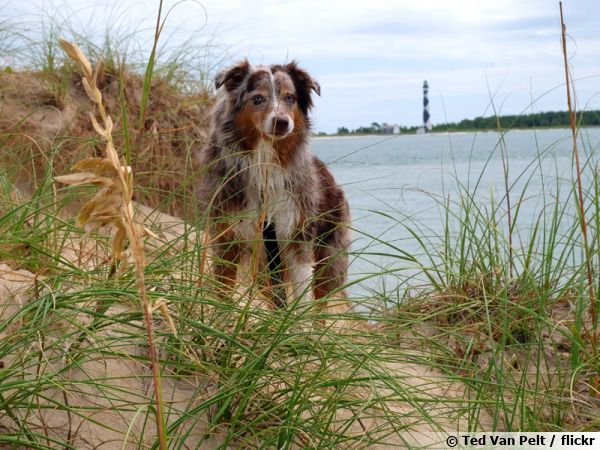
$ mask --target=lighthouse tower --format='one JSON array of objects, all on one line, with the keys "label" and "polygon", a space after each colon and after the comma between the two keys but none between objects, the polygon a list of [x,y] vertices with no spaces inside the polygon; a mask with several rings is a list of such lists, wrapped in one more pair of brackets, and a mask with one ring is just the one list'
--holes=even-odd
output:
[{"label": "lighthouse tower", "polygon": [[423,86],[423,105],[424,109],[423,112],[423,127],[425,132],[431,131],[431,126],[429,109],[429,105],[428,92],[429,88],[427,80],[425,80]]}]

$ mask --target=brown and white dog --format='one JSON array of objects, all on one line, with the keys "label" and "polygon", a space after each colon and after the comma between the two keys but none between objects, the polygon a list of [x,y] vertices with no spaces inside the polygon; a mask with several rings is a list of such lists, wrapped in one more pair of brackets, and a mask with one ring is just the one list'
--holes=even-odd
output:
[{"label": "brown and white dog", "polygon": [[[304,301],[325,296],[333,292],[341,292],[346,280],[350,239],[350,214],[348,204],[342,189],[337,185],[325,164],[313,155],[309,147],[310,127],[309,112],[313,105],[311,91],[320,95],[320,85],[294,62],[284,65],[254,66],[245,60],[220,72],[215,79],[215,86],[222,91],[212,112],[209,142],[201,151],[200,161],[205,171],[199,186],[200,203],[208,223],[208,231],[215,244],[215,274],[218,281],[229,287],[236,281],[237,266],[253,251],[259,250],[260,272],[272,270],[279,266],[286,286],[293,296]],[[273,284],[274,276],[269,276],[269,284]],[[258,240],[264,245],[251,245]]]}]

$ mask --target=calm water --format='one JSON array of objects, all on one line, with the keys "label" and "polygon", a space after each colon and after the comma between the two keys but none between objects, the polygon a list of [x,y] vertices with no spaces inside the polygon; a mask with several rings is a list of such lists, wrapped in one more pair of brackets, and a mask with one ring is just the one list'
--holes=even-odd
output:
[{"label": "calm water", "polygon": [[[443,232],[444,220],[437,201],[444,198],[457,199],[456,188],[458,181],[476,193],[482,203],[501,202],[504,196],[504,174],[500,134],[496,132],[392,136],[375,136],[332,138],[315,138],[312,142],[313,151],[330,166],[338,183],[345,187],[353,213],[354,239],[350,279],[357,282],[366,273],[394,270],[396,275],[378,276],[358,283],[351,290],[354,295],[362,295],[372,289],[389,291],[416,271],[414,266],[395,257],[403,251],[418,254],[423,252],[406,228],[418,229],[421,235],[430,237],[432,246],[437,244]],[[536,131],[510,131],[504,137],[504,147],[508,160],[509,180],[513,205],[528,181],[526,198],[522,203],[519,221],[520,227],[526,229],[533,222],[548,199],[542,196],[542,175],[547,190],[555,192],[557,182],[566,184],[563,190],[567,196],[572,176],[572,141],[569,129]],[[581,133],[580,152],[594,152],[600,144],[600,129],[588,129]],[[384,244],[377,244],[378,240],[394,245],[396,249]]]}]

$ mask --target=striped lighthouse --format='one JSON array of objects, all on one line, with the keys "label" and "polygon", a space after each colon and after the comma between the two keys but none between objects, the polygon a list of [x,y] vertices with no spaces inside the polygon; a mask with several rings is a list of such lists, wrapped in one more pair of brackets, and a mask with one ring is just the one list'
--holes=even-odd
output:
[{"label": "striped lighthouse", "polygon": [[429,88],[427,80],[425,80],[423,86],[423,123],[424,131],[427,132],[431,131],[431,126],[429,109],[429,105],[428,92]]}]

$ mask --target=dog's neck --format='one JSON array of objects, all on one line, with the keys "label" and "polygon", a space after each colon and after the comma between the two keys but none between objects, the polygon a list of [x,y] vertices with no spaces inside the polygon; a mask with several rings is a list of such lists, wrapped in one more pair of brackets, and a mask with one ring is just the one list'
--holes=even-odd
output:
[{"label": "dog's neck", "polygon": [[249,188],[248,194],[253,198],[250,203],[258,207],[267,206],[270,211],[275,205],[281,203],[282,199],[286,197],[286,191],[290,175],[287,170],[279,164],[276,152],[271,143],[265,140],[261,140],[250,153],[248,162]]},{"label": "dog's neck", "polygon": [[260,164],[267,164],[265,165],[276,164],[278,161],[277,154],[272,142],[264,139],[260,139],[254,149],[251,150],[253,162]]}]

